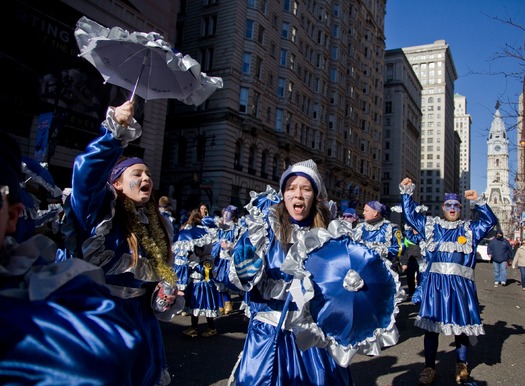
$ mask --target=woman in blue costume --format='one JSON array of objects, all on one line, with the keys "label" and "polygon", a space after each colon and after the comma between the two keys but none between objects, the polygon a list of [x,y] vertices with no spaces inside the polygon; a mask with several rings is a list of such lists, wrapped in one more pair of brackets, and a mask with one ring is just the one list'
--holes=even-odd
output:
[{"label": "woman in blue costume", "polygon": [[0,132],[0,327],[0,385],[27,385],[31,384],[52,385],[131,385],[131,369],[135,366],[141,345],[141,337],[132,321],[111,299],[108,291],[104,286],[104,275],[100,268],[79,259],[71,259],[54,264],[55,246],[52,240],[40,234],[32,235],[23,240],[14,240],[15,231],[26,223],[18,221],[24,210],[20,185],[20,161],[18,144],[10,137]]},{"label": "woman in blue costume", "polygon": [[[79,234],[86,232],[90,235],[82,244],[82,255],[85,260],[104,269],[107,285],[119,306],[131,317],[144,339],[138,364],[134,366],[131,376],[136,385],[164,385],[170,382],[165,359],[163,340],[158,319],[171,320],[183,299],[178,296],[177,306],[172,308],[178,294],[176,287],[176,276],[172,270],[171,239],[163,217],[158,210],[156,201],[152,199],[153,183],[149,169],[141,158],[121,158],[124,148],[141,135],[141,127],[133,118],[133,104],[129,101],[116,108],[110,107],[102,125],[103,135],[88,145],[86,151],[77,157],[74,164],[70,205]],[[174,294],[163,291],[170,288]]]},{"label": "woman in blue costume", "polygon": [[455,336],[456,354],[456,382],[464,382],[468,379],[467,358],[469,338],[485,334],[481,320],[474,276],[476,261],[476,246],[492,229],[497,224],[497,219],[483,198],[473,190],[466,191],[464,197],[474,202],[479,217],[478,221],[464,221],[460,219],[461,211],[461,197],[454,193],[447,193],[442,208],[444,218],[426,216],[420,212],[412,197],[415,186],[409,178],[405,178],[399,186],[402,194],[403,218],[422,238],[420,245],[423,262],[423,278],[411,301],[421,303],[420,310],[414,325],[426,330],[424,339],[425,367],[419,378],[420,384],[431,385],[436,377],[435,363],[438,346],[439,333]]},{"label": "woman in blue costume", "polygon": [[[246,218],[247,230],[236,244],[233,251],[233,263],[230,272],[230,281],[242,290],[250,292],[250,307],[251,317],[244,349],[231,377],[230,383],[240,385],[288,385],[292,384],[311,385],[352,385],[350,367],[340,367],[325,349],[313,347],[302,352],[296,342],[295,336],[287,327],[285,322],[283,331],[276,331],[287,298],[292,276],[281,271],[280,267],[291,245],[297,242],[310,228],[319,227],[326,228],[331,220],[331,215],[326,198],[326,191],[315,164],[311,159],[291,165],[283,174],[279,182],[283,199],[269,187],[266,192],[252,198],[252,202],[247,207],[250,213]],[[289,308],[290,316],[297,307],[292,301]]]},{"label": "woman in blue costume", "polygon": [[213,268],[213,257],[211,253],[217,228],[207,227],[202,224],[203,219],[199,210],[193,210],[188,220],[182,227],[178,241],[174,244],[173,248],[178,260],[185,263],[180,272],[186,276],[187,285],[185,290],[186,304],[186,312],[191,315],[191,326],[182,332],[190,337],[198,337],[198,322],[199,316],[205,316],[208,327],[206,331],[202,332],[200,336],[209,337],[217,334],[214,318],[220,316],[218,302],[218,292],[212,280]]},{"label": "woman in blue costume", "polygon": [[244,230],[238,221],[238,208],[232,205],[230,205],[223,209],[222,220],[217,231],[217,241],[214,245],[212,253],[215,257],[215,269],[214,282],[216,283],[219,294],[219,303],[220,311],[226,315],[233,311],[230,291],[239,292],[229,281],[228,277],[231,263],[231,248],[237,241]]}]

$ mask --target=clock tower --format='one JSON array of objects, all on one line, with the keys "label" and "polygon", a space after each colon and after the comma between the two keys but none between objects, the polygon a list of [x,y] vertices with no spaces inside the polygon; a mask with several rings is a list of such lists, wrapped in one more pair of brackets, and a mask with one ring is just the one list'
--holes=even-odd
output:
[{"label": "clock tower", "polygon": [[501,117],[499,110],[499,101],[496,105],[496,111],[492,122],[488,140],[487,181],[487,189],[485,193],[489,205],[498,219],[499,225],[503,231],[506,237],[513,237],[512,204],[510,196],[509,178],[508,141],[505,125]]}]

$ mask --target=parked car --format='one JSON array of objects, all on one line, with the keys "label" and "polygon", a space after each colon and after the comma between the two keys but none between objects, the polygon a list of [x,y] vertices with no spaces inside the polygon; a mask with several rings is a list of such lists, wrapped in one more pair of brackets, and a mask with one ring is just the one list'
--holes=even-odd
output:
[{"label": "parked car", "polygon": [[477,246],[476,251],[477,262],[478,261],[485,261],[489,262],[490,261],[490,257],[489,257],[487,252],[488,244],[490,241],[490,239],[482,239]]}]

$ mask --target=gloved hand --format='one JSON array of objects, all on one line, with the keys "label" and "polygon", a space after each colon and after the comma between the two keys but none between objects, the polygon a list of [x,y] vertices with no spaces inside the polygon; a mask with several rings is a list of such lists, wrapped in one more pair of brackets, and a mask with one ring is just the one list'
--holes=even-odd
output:
[{"label": "gloved hand", "polygon": [[255,276],[261,267],[263,262],[262,258],[255,254],[255,247],[250,245],[246,245],[241,248],[235,251],[233,257],[235,267],[237,275],[241,280],[248,280]]}]

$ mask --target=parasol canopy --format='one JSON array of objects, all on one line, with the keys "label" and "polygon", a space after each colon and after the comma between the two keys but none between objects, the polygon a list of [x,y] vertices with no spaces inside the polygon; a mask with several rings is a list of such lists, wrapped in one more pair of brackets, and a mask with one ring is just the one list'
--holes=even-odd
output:
[{"label": "parasol canopy", "polygon": [[200,64],[188,55],[184,55],[172,48],[159,33],[129,32],[119,27],[107,28],[83,16],[77,23],[75,35],[80,52],[79,56],[89,61],[101,74],[105,83],[113,84],[131,91],[130,101],[136,94],[146,100],[173,98],[189,105],[200,105],[215,91],[223,86],[222,77],[211,77],[202,72]]}]

